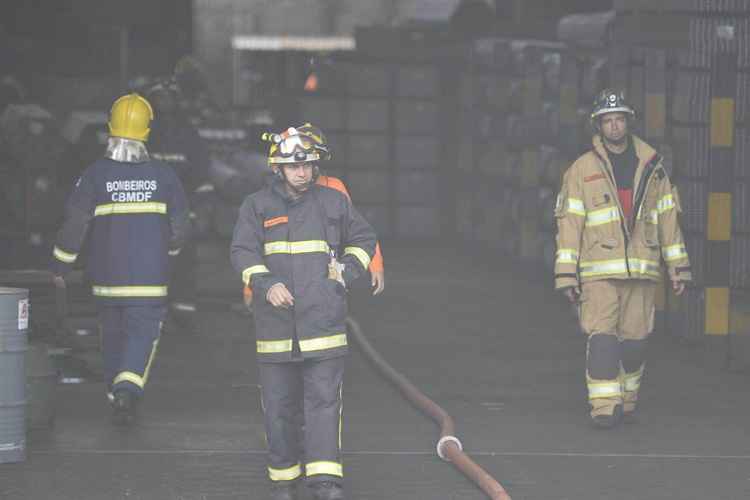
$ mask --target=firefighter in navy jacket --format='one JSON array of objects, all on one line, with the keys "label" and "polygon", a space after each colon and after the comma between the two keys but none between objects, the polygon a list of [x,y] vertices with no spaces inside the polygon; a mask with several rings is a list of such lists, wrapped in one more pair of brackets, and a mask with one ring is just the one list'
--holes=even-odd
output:
[{"label": "firefighter in navy jacket", "polygon": [[90,247],[87,258],[87,274],[92,283],[92,292],[97,302],[102,329],[102,342],[108,393],[113,408],[115,424],[130,424],[135,416],[136,404],[143,392],[157,348],[161,323],[164,317],[168,278],[168,255],[178,252],[188,235],[189,214],[185,194],[178,178],[169,165],[150,159],[145,146],[153,113],[151,106],[144,98],[135,93],[120,97],[113,105],[109,122],[110,136],[105,156],[86,169],[78,181],[67,203],[64,223],[59,231],[54,249],[53,270],[59,281],[69,271],[77,257],[87,233]]},{"label": "firefighter in navy jacket", "polygon": [[[147,98],[154,108],[156,114],[149,140],[149,153],[151,158],[163,161],[172,167],[183,185],[190,202],[201,189],[205,189],[208,182],[209,152],[203,140],[179,107],[179,90],[174,82],[162,80],[148,91]],[[170,273],[168,310],[162,333],[182,331],[194,331],[195,325],[194,315],[197,311],[196,290],[197,285],[194,270],[197,259],[197,250],[194,238],[190,238],[183,245],[179,254],[170,259]]]},{"label": "firefighter in navy jacket", "polygon": [[[346,309],[346,287],[366,271],[375,250],[376,234],[343,193],[315,183],[318,172],[318,161],[327,157],[328,152],[322,132],[307,124],[271,136],[270,164],[276,174],[265,188],[247,197],[240,208],[231,246],[231,263],[253,290],[256,343],[269,455],[268,471],[274,499],[295,498],[295,480],[305,475],[316,499],[343,499],[341,484],[343,473],[340,453],[341,391],[347,342],[345,325]],[[299,423],[295,416],[304,413],[304,464],[301,459],[298,437]]]}]

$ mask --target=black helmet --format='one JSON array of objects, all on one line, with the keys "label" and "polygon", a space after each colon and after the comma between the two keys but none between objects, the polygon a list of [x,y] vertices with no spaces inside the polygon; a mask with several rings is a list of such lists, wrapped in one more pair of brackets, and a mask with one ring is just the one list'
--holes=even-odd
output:
[{"label": "black helmet", "polygon": [[174,78],[159,80],[146,91],[146,96],[153,105],[158,119],[160,114],[166,114],[175,112],[178,108],[179,94],[179,89]]},{"label": "black helmet", "polygon": [[610,89],[605,89],[596,97],[590,117],[593,122],[596,117],[603,115],[607,113],[618,112],[629,114],[631,117],[635,117],[635,112],[627,103],[623,92]]}]

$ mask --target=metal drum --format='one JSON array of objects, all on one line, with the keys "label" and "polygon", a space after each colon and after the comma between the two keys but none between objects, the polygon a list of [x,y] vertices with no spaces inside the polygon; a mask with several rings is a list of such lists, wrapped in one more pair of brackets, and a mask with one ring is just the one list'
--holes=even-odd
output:
[{"label": "metal drum", "polygon": [[27,333],[29,321],[29,299],[28,290],[24,289],[0,287],[0,463],[24,461],[26,456],[25,419],[25,377],[25,356],[27,348]]}]

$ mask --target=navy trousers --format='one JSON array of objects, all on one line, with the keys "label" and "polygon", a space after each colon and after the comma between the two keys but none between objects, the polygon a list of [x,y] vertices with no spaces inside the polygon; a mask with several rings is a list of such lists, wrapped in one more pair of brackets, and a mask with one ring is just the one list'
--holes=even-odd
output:
[{"label": "navy trousers", "polygon": [[269,447],[268,477],[273,481],[288,481],[297,479],[304,474],[309,482],[328,481],[341,483],[343,479],[343,470],[341,458],[342,385],[346,358],[342,356],[323,360],[311,360],[283,363],[258,363],[259,368],[266,433]]},{"label": "navy trousers", "polygon": [[98,311],[102,329],[102,347],[105,369],[105,377],[111,393],[117,390],[127,390],[140,397],[148,380],[149,372],[157,350],[161,326],[165,316],[166,308],[162,304],[151,306],[101,306]]}]

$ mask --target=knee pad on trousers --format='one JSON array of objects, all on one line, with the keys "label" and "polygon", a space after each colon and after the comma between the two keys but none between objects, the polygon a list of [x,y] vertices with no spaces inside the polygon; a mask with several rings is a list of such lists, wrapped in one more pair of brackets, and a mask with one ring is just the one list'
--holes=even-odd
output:
[{"label": "knee pad on trousers", "polygon": [[587,360],[588,374],[592,379],[603,380],[609,380],[616,379],[619,374],[620,350],[620,344],[616,335],[610,334],[592,334],[588,340],[588,355]]},{"label": "knee pad on trousers", "polygon": [[625,340],[621,342],[622,360],[623,369],[624,369],[626,373],[633,373],[639,370],[645,361],[645,354],[647,342],[645,339],[640,340]]}]

